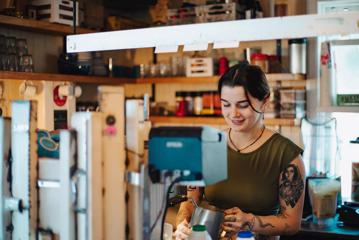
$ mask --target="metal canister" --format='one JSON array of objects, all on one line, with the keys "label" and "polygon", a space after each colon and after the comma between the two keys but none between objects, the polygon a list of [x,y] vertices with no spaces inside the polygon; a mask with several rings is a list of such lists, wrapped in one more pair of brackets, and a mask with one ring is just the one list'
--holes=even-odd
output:
[{"label": "metal canister", "polygon": [[307,59],[306,61],[307,55],[307,39],[303,38],[301,39],[293,39],[289,40],[289,68],[291,73],[296,74],[306,74],[306,67]]}]

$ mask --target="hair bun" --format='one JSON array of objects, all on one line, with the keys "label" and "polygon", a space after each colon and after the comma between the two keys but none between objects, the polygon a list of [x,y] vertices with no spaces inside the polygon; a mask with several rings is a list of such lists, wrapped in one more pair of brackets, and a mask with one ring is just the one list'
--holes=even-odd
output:
[{"label": "hair bun", "polygon": [[239,61],[238,65],[237,63],[239,69],[240,68],[241,68],[249,66],[251,64],[246,60],[242,60],[244,61]]}]

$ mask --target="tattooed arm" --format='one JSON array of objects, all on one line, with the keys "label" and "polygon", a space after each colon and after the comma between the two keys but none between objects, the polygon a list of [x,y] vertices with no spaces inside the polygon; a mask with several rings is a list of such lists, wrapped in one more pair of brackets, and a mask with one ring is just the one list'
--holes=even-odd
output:
[{"label": "tattooed arm", "polygon": [[301,221],[304,198],[304,175],[305,177],[304,165],[300,156],[297,156],[280,175],[279,182],[279,192],[280,212],[278,215],[264,216],[256,216],[250,213],[244,213],[238,208],[229,209],[225,211],[224,231],[235,233],[246,228],[250,228],[254,233],[262,235],[287,235],[296,233],[299,230]]},{"label": "tattooed arm", "polygon": [[[191,200],[187,200],[189,201],[182,202],[180,206],[179,210],[176,217],[176,225],[177,225],[183,221],[185,219],[189,222],[191,217],[194,210],[193,204],[192,204]],[[190,198],[191,198],[198,203],[202,200],[203,188],[199,187],[189,186],[187,188],[187,197]]]}]

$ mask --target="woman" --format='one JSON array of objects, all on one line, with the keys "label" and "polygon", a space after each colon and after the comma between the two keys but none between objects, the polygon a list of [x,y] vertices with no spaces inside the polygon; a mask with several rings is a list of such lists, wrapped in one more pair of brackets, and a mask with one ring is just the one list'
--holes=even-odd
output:
[{"label": "woman", "polygon": [[[257,239],[277,239],[279,235],[292,234],[296,233],[300,226],[304,197],[304,166],[301,158],[302,150],[290,140],[266,128],[263,121],[263,115],[266,107],[269,103],[269,87],[265,75],[259,67],[244,62],[230,68],[219,80],[218,89],[221,99],[222,114],[229,127],[227,131],[228,143],[228,179],[213,185],[204,188],[188,187],[187,195],[200,203],[203,195],[210,204],[223,209],[225,215],[222,227],[228,237],[234,238],[240,230],[250,230],[255,233]],[[175,233],[176,239],[186,239],[191,232],[189,223],[193,210],[193,205],[189,201],[181,204],[177,217],[177,229]]]}]

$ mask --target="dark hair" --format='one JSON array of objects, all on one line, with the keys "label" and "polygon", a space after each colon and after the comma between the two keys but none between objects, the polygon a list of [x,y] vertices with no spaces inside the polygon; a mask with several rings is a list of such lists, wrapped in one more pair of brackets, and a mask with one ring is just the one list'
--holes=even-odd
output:
[{"label": "dark hair", "polygon": [[220,77],[218,84],[218,92],[221,96],[221,91],[224,85],[225,86],[233,87],[237,86],[241,86],[244,88],[247,99],[249,100],[248,93],[252,96],[256,98],[261,101],[265,99],[265,98],[269,96],[270,92],[269,86],[265,74],[261,69],[261,68],[255,65],[251,65],[246,61],[240,63],[229,68],[225,74]]},{"label": "dark hair", "polygon": [[297,181],[300,176],[300,172],[299,174],[298,169],[296,166],[297,165],[291,164],[289,164],[286,168],[284,174],[283,172],[281,180],[283,181],[288,180],[286,174],[285,176],[285,172],[287,172],[289,168],[292,168],[293,170],[293,181]]}]

